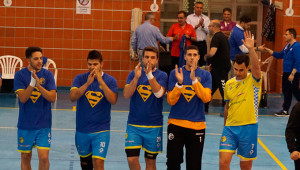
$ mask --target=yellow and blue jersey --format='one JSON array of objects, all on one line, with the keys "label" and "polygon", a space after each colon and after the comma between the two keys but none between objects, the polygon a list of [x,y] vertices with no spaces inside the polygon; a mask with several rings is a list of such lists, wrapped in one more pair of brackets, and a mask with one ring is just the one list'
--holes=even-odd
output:
[{"label": "yellow and blue jersey", "polygon": [[[163,105],[163,97],[159,98],[156,97],[153,93],[150,85],[146,75],[143,69],[142,68],[142,73],[140,78],[139,79],[136,87],[136,91],[134,93],[131,97],[130,102],[130,110],[128,118],[128,124],[138,125],[145,126],[162,126],[163,122],[163,117],[162,113]],[[156,69],[152,74],[160,85],[166,89],[167,89],[167,85],[168,77],[166,73],[158,69]],[[127,84],[128,84],[133,80],[134,76],[134,71],[132,71],[128,76],[127,80]]]},{"label": "yellow and blue jersey", "polygon": [[[45,128],[51,128],[52,120],[51,106],[51,102],[47,101],[42,95],[38,88],[35,87],[26,103],[19,102],[19,109],[18,128],[26,130],[35,130]],[[29,85],[31,81],[31,72],[27,69],[29,68],[25,68],[16,72],[14,80],[14,91],[17,92],[21,90],[25,90]],[[52,90],[56,90],[56,86],[52,72],[42,68],[39,72],[36,73],[42,87],[49,91]]]},{"label": "yellow and blue jersey", "polygon": [[[204,105],[204,103],[197,95],[193,85],[190,76],[191,71],[187,71],[183,65],[182,69],[183,73],[183,87],[181,90],[180,96],[176,104],[172,105],[171,110],[169,115],[169,119],[172,119],[187,120],[190,122],[205,122]],[[211,89],[212,85],[211,74],[207,71],[197,68],[195,71],[195,75],[198,80],[198,84],[200,82],[203,87],[206,88]],[[175,75],[175,70],[172,70],[170,74],[168,87],[168,91],[172,91],[178,81]],[[211,93],[210,90],[209,93]]]},{"label": "yellow and blue jersey", "polygon": [[[97,79],[94,79],[94,82],[88,87],[83,95],[77,100],[76,121],[76,131],[84,133],[90,133],[97,132],[105,130],[110,130],[111,110],[111,105],[104,95],[104,92]],[[106,84],[114,93],[118,93],[117,82],[115,78],[105,73],[103,73],[102,79]],[[71,90],[79,88],[87,82],[88,77],[90,73],[89,72],[83,74],[77,75],[74,80]]]},{"label": "yellow and blue jersey", "polygon": [[250,124],[254,124],[258,122],[258,110],[260,98],[262,81],[261,82],[261,77],[258,81],[253,77],[251,73],[250,72],[244,80],[236,80],[235,77],[227,81],[225,87],[224,96],[224,100],[229,103],[228,115],[227,118],[226,122],[226,126],[238,126]]}]

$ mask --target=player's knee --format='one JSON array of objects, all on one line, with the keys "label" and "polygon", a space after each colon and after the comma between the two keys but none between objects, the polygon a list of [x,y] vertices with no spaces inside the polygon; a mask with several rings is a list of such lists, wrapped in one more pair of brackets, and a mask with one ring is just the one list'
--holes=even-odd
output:
[{"label": "player's knee", "polygon": [[97,158],[92,159],[93,161],[93,165],[95,168],[96,169],[104,169],[104,160]]},{"label": "player's knee", "polygon": [[139,157],[140,153],[140,149],[125,149],[125,150],[127,157],[127,158],[132,157]]},{"label": "player's knee", "polygon": [[48,155],[44,154],[43,155],[39,155],[39,161],[42,162],[48,162],[49,160],[49,159]]},{"label": "player's knee", "polygon": [[21,159],[26,160],[31,160],[31,153],[21,153]]},{"label": "player's knee", "polygon": [[145,158],[151,159],[155,160],[158,154],[156,152],[155,154],[151,153],[145,151]]},{"label": "player's knee", "polygon": [[87,157],[80,157],[81,166],[82,170],[93,170],[93,166],[92,155],[91,155]]}]

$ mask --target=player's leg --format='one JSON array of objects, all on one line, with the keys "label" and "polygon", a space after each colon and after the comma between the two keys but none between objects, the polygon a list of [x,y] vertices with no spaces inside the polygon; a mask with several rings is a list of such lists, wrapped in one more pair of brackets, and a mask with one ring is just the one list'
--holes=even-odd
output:
[{"label": "player's leg", "polygon": [[236,136],[236,134],[239,130],[239,127],[225,126],[223,130],[222,135],[220,142],[219,151],[219,169],[222,170],[228,170],[230,169],[230,165],[232,158],[232,157],[236,150],[238,145],[238,140]]},{"label": "player's leg", "polygon": [[241,159],[240,162],[240,166],[241,170],[251,170],[252,168],[252,166],[253,160],[245,160]]},{"label": "player's leg", "polygon": [[36,145],[38,154],[39,162],[39,169],[42,170],[48,170],[50,166],[49,157],[49,153],[51,142],[51,129],[49,128],[39,129],[36,138]]},{"label": "player's leg", "polygon": [[139,159],[140,149],[125,149],[125,150],[127,157],[128,165],[130,170],[140,170],[141,168],[139,161]]},{"label": "player's leg", "polygon": [[78,154],[80,157],[80,163],[82,170],[93,170],[92,153],[92,148],[90,136],[86,133],[77,132],[76,130],[75,139],[75,145],[77,149]]},{"label": "player's leg", "polygon": [[145,156],[146,170],[156,170],[156,158],[158,154],[156,153],[149,153],[145,151]]},{"label": "player's leg", "polygon": [[186,169],[194,169],[201,170],[202,162],[202,156],[204,144],[205,136],[205,129],[200,130],[196,130],[188,129],[187,132],[185,140],[186,154]]},{"label": "player's leg", "polygon": [[145,150],[145,154],[146,170],[156,170],[156,158],[158,154],[162,152],[162,132],[163,128],[161,127],[156,127],[154,128],[141,128],[144,133],[141,133],[141,134],[143,138],[143,150]]},{"label": "player's leg", "polygon": [[82,170],[93,170],[93,164],[92,155],[90,155],[86,157],[80,157],[80,162]]},{"label": "player's leg", "polygon": [[32,152],[32,148],[34,144],[36,135],[35,131],[31,131],[27,130],[18,129],[17,135],[18,141],[18,151],[21,152],[21,169],[24,170],[31,170],[31,164]]},{"label": "player's leg", "polygon": [[104,170],[104,160],[97,158],[93,158],[92,161],[93,159],[93,164],[94,170]]},{"label": "player's leg", "polygon": [[101,132],[93,133],[90,134],[92,141],[91,140],[92,146],[92,150],[93,166],[95,170],[103,170],[104,168],[104,161],[106,157],[108,150],[110,138],[110,131],[105,131]]},{"label": "player's leg", "polygon": [[126,131],[125,142],[125,150],[127,157],[128,165],[130,170],[139,170],[141,169],[139,161],[140,149],[142,146],[143,141],[142,140],[141,136],[139,135],[140,131],[139,131],[138,127],[127,125]]},{"label": "player's leg", "polygon": [[183,161],[183,151],[185,132],[185,128],[180,127],[169,123],[167,133],[168,137],[167,146],[167,169],[170,170],[180,170],[180,165]]},{"label": "player's leg", "polygon": [[219,169],[222,170],[230,170],[230,165],[234,152],[219,152]]},{"label": "player's leg", "polygon": [[28,153],[21,153],[21,170],[31,170],[31,164],[32,152]]},{"label": "player's leg", "polygon": [[258,129],[258,125],[256,124],[249,124],[251,125],[247,125],[241,126],[242,128],[241,132],[239,136],[239,140],[238,155],[241,159],[240,162],[240,166],[242,170],[250,170],[252,167],[252,163],[254,159],[255,161],[257,154],[257,141]]},{"label": "player's leg", "polygon": [[50,165],[49,158],[49,150],[47,149],[37,149],[39,161],[39,170],[49,170]]}]

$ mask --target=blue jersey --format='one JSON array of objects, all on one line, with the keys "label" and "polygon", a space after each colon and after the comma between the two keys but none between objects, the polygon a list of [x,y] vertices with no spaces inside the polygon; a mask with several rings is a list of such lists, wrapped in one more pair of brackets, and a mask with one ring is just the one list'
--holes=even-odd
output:
[{"label": "blue jersey", "polygon": [[[83,95],[77,100],[76,123],[76,131],[84,133],[90,133],[97,132],[105,130],[110,130],[111,110],[111,105],[104,95],[104,92],[97,79],[95,79],[93,83],[88,87]],[[117,82],[115,78],[107,74],[103,73],[102,77],[107,86],[114,92],[118,94]],[[74,88],[79,88],[87,82],[88,77],[90,73],[89,72],[83,74],[77,75],[74,80],[71,90],[76,89]]]},{"label": "blue jersey", "polygon": [[232,29],[229,40],[230,50],[230,59],[233,60],[236,55],[238,54],[242,54],[244,53],[240,50],[239,46],[243,45],[242,39],[244,39],[244,34],[243,30],[236,26]]},{"label": "blue jersey", "polygon": [[273,56],[279,59],[283,59],[283,72],[292,72],[293,69],[296,69],[298,74],[299,72],[300,74],[300,44],[297,40],[296,42],[292,44],[292,46],[289,44],[287,44],[281,52],[273,52]]},{"label": "blue jersey", "polygon": [[[47,101],[42,95],[38,88],[36,86],[28,100],[24,104],[19,101],[19,111],[18,128],[26,130],[36,130],[44,128],[51,128],[52,120],[51,106],[51,102]],[[29,68],[25,68],[16,72],[14,79],[14,91],[16,92],[20,90],[25,90],[29,85],[31,81],[31,72],[27,69]],[[56,90],[56,87],[53,74],[48,70],[42,68],[39,72],[36,73],[40,81],[41,86],[47,90]]]},{"label": "blue jersey", "polygon": [[[137,85],[137,89],[131,97],[130,104],[130,110],[128,118],[128,124],[141,125],[149,126],[162,125],[163,123],[163,117],[162,113],[163,103],[163,97],[159,98],[156,97],[153,93],[144,70],[142,70],[142,72],[141,76],[138,81]],[[156,79],[159,84],[166,89],[167,89],[167,85],[168,77],[166,73],[158,69],[156,69],[152,74]],[[132,71],[129,75],[127,79],[127,85],[131,82],[134,77],[134,71]]]},{"label": "blue jersey", "polygon": [[[204,106],[204,105],[203,101],[199,98],[198,98],[192,85],[192,80],[190,79],[190,75],[191,71],[187,71],[184,66],[183,68],[182,66],[183,76],[183,87],[182,92],[179,99],[176,104],[171,107],[171,112],[170,110],[169,118],[179,119],[192,121],[195,122],[201,122],[205,121]],[[205,88],[210,88],[211,90],[212,82],[211,76],[210,72],[197,68],[195,71],[195,75],[198,80],[202,85]],[[172,70],[170,74],[169,80],[168,91],[172,91],[178,81],[175,75],[175,70]]]}]

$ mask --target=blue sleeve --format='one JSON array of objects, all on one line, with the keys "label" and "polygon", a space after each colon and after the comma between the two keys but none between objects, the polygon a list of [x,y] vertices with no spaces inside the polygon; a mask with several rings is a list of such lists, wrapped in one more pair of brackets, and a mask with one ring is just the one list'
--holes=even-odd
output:
[{"label": "blue sleeve", "polygon": [[294,64],[293,68],[297,70],[297,72],[300,72],[299,68],[300,70],[300,46],[296,46],[298,47],[293,48],[293,56]]},{"label": "blue sleeve", "polygon": [[158,41],[164,44],[167,44],[171,42],[171,38],[169,37],[164,37],[161,33],[157,27],[155,27],[156,31],[155,32],[156,35],[155,36]]},{"label": "blue sleeve", "polygon": [[284,50],[280,51],[282,52],[277,52],[273,51],[273,56],[278,59],[283,59],[284,55]]},{"label": "blue sleeve", "polygon": [[2,78],[1,72],[0,74],[0,78]]},{"label": "blue sleeve", "polygon": [[235,42],[236,42],[238,46],[244,45],[243,44],[242,40],[244,39],[244,34],[240,34],[242,33],[240,32],[236,34],[235,33],[233,37]]},{"label": "blue sleeve", "polygon": [[211,73],[206,71],[205,72],[205,73],[202,80],[201,79],[201,83],[205,89],[206,88],[212,89],[212,82]]},{"label": "blue sleeve", "polygon": [[167,89],[168,81],[168,77],[166,73],[164,72],[162,72],[160,76],[162,77],[158,80],[158,83],[166,89]]},{"label": "blue sleeve", "polygon": [[47,78],[48,78],[47,82],[48,82],[46,86],[46,88],[48,91],[52,90],[56,90],[56,86],[53,74],[51,74],[53,73],[47,70]]},{"label": "blue sleeve", "polygon": [[168,87],[168,91],[172,91],[175,86],[176,82],[177,84],[177,79],[175,75],[175,69],[171,71],[169,78]]},{"label": "blue sleeve", "polygon": [[26,83],[25,85],[24,79],[25,77],[21,75],[21,72],[19,71],[17,72],[16,73],[14,77],[14,92],[16,92],[18,90],[23,89],[23,90],[27,88]]},{"label": "blue sleeve", "polygon": [[131,80],[132,81],[134,77],[134,71],[131,71],[128,76],[127,79],[126,84],[130,84]]},{"label": "blue sleeve", "polygon": [[113,92],[118,94],[118,88],[116,79],[113,77],[112,77],[108,85],[108,86]]},{"label": "blue sleeve", "polygon": [[83,85],[81,81],[82,79],[81,80],[81,75],[77,75],[73,81],[73,83],[71,89],[74,88],[79,88]]}]

